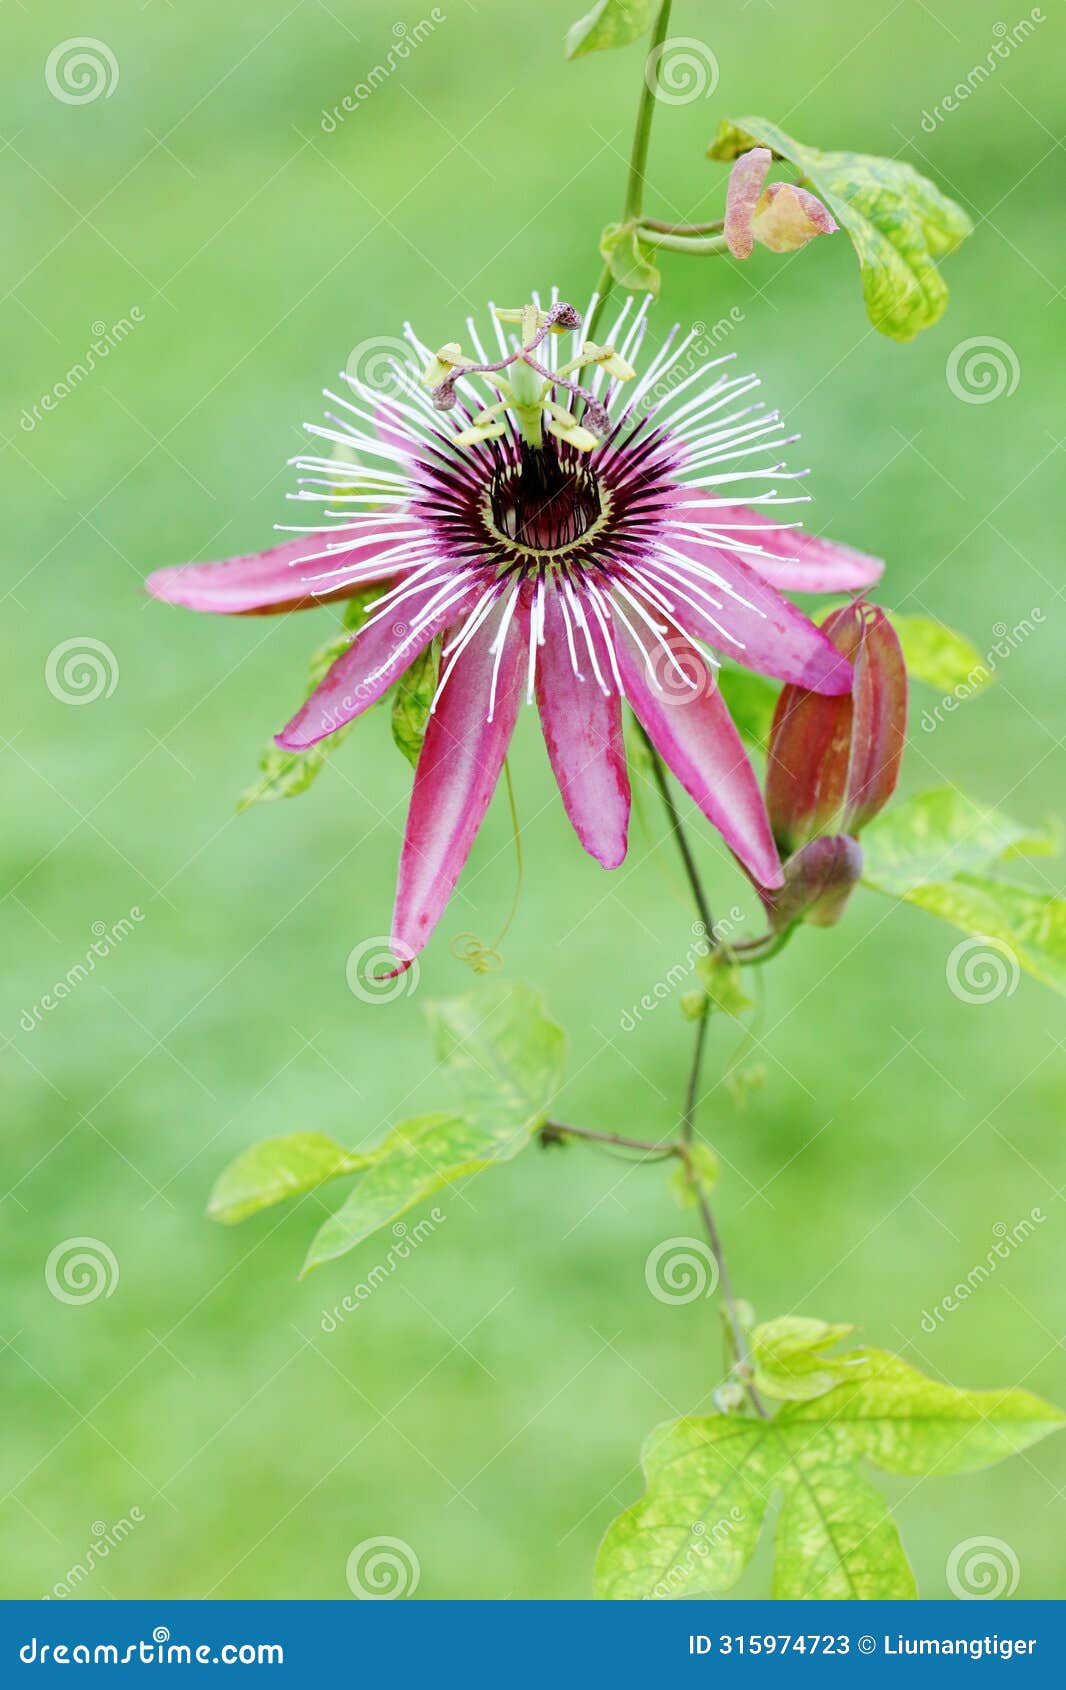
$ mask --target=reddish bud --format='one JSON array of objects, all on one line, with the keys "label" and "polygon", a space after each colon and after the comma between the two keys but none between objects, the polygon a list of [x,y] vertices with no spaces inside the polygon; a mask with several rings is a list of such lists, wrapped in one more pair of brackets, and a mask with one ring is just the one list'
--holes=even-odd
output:
[{"label": "reddish bud", "polygon": [[767,809],[781,853],[794,851],[811,840],[830,834],[856,834],[884,805],[896,787],[906,728],[907,675],[898,637],[882,610],[862,602],[832,612],[823,625],[827,635],[853,665],[852,693],[831,697],[788,684],[778,699],[770,735],[766,787]]},{"label": "reddish bud", "polygon": [[832,926],[840,919],[845,905],[861,875],[863,858],[862,848],[854,838],[844,835],[817,838],[800,848],[784,865],[785,883],[781,889],[763,896],[773,931],[782,931],[801,919],[818,926]]}]

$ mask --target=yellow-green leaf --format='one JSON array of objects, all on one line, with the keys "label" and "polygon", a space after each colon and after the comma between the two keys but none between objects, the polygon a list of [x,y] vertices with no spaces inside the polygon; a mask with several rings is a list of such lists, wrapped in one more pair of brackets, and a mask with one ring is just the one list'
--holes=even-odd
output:
[{"label": "yellow-green leaf", "polygon": [[717,947],[696,958],[696,971],[711,1004],[721,1012],[737,1018],[754,1005],[743,988],[741,969],[725,950]]},{"label": "yellow-green leaf", "polygon": [[427,726],[430,708],[438,683],[439,655],[437,641],[433,641],[419,655],[397,682],[393,690],[391,729],[394,742],[411,764],[417,766]]},{"label": "yellow-green leaf", "polygon": [[606,226],[601,236],[599,249],[602,256],[609,265],[613,279],[629,291],[648,292],[654,297],[658,295],[662,275],[650,256],[650,250],[639,238],[634,225],[613,223]]},{"label": "yellow-green leaf", "polygon": [[[265,746],[259,758],[260,778],[239,797],[236,810],[241,813],[257,803],[294,797],[307,790],[319,773],[333,750],[344,740],[354,723],[348,723],[305,751],[294,752],[282,749],[272,741]],[[368,608],[381,593],[381,586],[373,586],[355,594],[345,602],[343,621],[348,632],[330,640],[313,652],[309,664],[307,695],[315,690],[333,664],[349,647],[355,634],[366,619]]]},{"label": "yellow-green leaf", "polygon": [[341,1208],[322,1225],[312,1242],[304,1267],[304,1273],[353,1249],[367,1237],[456,1180],[483,1168],[491,1161],[505,1160],[522,1146],[516,1139],[501,1149],[480,1129],[456,1115],[428,1114],[402,1122],[391,1130]]},{"label": "yellow-green leaf", "polygon": [[[643,1452],[645,1494],[610,1525],[597,1558],[597,1584],[601,1596],[626,1599],[716,1596],[735,1586],[756,1548],[765,1514],[775,1494],[782,1498],[774,1551],[773,1595],[780,1599],[908,1599],[917,1591],[890,1512],[863,1469],[864,1461],[894,1473],[940,1475],[988,1466],[1062,1428],[1066,1416],[1026,1391],[964,1392],[925,1377],[898,1359],[874,1350],[852,1352],[846,1380],[811,1401],[787,1402],[772,1419],[717,1415],[669,1422],[652,1433]],[[777,1343],[790,1341],[787,1323],[766,1323],[777,1328]]]},{"label": "yellow-green leaf", "polygon": [[982,1001],[1014,993],[1020,968],[1066,995],[1066,900],[1054,894],[1036,891],[1007,879],[963,874],[946,884],[919,886],[906,896],[908,901],[974,936],[971,944],[956,948],[949,959],[948,978],[965,1001]]},{"label": "yellow-green leaf", "polygon": [[458,1102],[453,1112],[422,1115],[398,1124],[372,1154],[342,1208],[324,1223],[312,1243],[303,1271],[338,1257],[451,1182],[516,1156],[547,1118],[549,1107],[563,1077],[565,1036],[545,1013],[540,993],[520,983],[493,982],[460,999],[432,1003],[426,1012],[436,1035],[438,1070],[449,1080]]},{"label": "yellow-green leaf", "polygon": [[803,144],[761,116],[723,121],[708,154],[726,162],[760,144],[795,166],[806,183],[825,201],[851,239],[859,261],[867,312],[875,329],[904,342],[937,321],[947,306],[948,292],[936,262],[956,249],[972,231],[972,222],[964,210],[906,162],[848,151],[826,152]]},{"label": "yellow-green leaf", "polygon": [[597,0],[589,12],[574,23],[569,30],[566,39],[566,57],[573,59],[593,51],[624,47],[649,30],[655,8],[653,0]]},{"label": "yellow-green leaf", "polygon": [[326,1135],[316,1132],[299,1132],[264,1140],[239,1156],[224,1170],[214,1186],[208,1205],[209,1218],[232,1225],[263,1209],[366,1166],[373,1157],[346,1150]]},{"label": "yellow-green leaf", "polygon": [[855,1365],[850,1356],[828,1356],[825,1352],[854,1330],[851,1325],[830,1323],[806,1317],[780,1317],[756,1326],[751,1335],[751,1356],[755,1369],[754,1383],[762,1395],[777,1400],[805,1401],[824,1394],[845,1378],[849,1367]]},{"label": "yellow-green leaf", "polygon": [[766,749],[780,685],[750,671],[722,666],[717,675],[718,689],[729,710],[735,726],[744,740],[762,750]]},{"label": "yellow-green leaf", "polygon": [[886,611],[900,639],[908,675],[944,694],[954,693],[958,689],[964,689],[966,697],[985,687],[993,678],[994,670],[969,639],[933,618],[892,611]]},{"label": "yellow-green leaf", "polygon": [[959,874],[980,873],[1008,853],[1015,856],[1027,850],[1042,853],[1047,843],[1044,835],[1036,835],[997,810],[971,800],[953,788],[937,788],[917,795],[881,813],[863,830],[863,882],[875,890],[906,897],[917,888],[954,879]]}]

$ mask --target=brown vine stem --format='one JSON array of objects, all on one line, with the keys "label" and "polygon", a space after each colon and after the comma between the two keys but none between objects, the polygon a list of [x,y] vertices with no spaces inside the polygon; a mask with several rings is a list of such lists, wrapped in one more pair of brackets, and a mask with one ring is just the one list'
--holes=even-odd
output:
[{"label": "brown vine stem", "polygon": [[751,1368],[749,1350],[721,1237],[705,1186],[690,1153],[695,1134],[695,1114],[698,1103],[699,1084],[710,1016],[706,1010],[697,1023],[696,1035],[680,1126],[680,1142],[684,1152],[686,1171],[694,1190],[708,1242],[718,1270],[718,1289],[725,1321],[728,1329],[735,1367],[754,1410],[761,1418],[769,1418],[768,1411],[750,1376]]},{"label": "brown vine stem", "polygon": [[[706,1009],[697,1021],[695,1039],[679,1126],[679,1142],[683,1149],[688,1177],[695,1191],[703,1225],[718,1271],[719,1291],[736,1367],[752,1406],[758,1415],[767,1419],[768,1411],[750,1377],[750,1356],[722,1241],[706,1190],[690,1154],[695,1137],[695,1118],[699,1100],[699,1088],[710,1016]],[[713,948],[718,943],[708,901],[662,761],[641,725],[640,731],[651,758],[653,774],[676,841],[708,944]]]},{"label": "brown vine stem", "polygon": [[682,1153],[677,1141],[666,1141],[658,1143],[633,1138],[618,1134],[582,1128],[565,1123],[549,1121],[541,1128],[540,1135],[543,1142],[548,1143],[560,1142],[564,1137],[571,1137],[593,1143],[634,1150],[645,1154],[661,1156],[665,1155],[676,1156]]},{"label": "brown vine stem", "polygon": [[642,724],[637,720],[637,728],[649,756],[656,785],[668,817],[673,835],[678,848],[700,920],[705,930],[705,936],[710,947],[714,948],[717,942],[712,915],[699,872],[693,856],[662,760]]}]

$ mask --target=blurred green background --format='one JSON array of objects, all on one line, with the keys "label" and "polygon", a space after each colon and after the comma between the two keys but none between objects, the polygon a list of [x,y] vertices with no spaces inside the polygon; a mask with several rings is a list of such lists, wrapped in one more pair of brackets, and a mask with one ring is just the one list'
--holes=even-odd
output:
[{"label": "blurred green background", "polygon": [[[235,816],[261,746],[299,700],[306,658],[335,618],[203,620],[145,600],[139,582],[154,566],[269,544],[304,419],[353,348],[412,319],[433,344],[460,333],[466,312],[552,286],[581,303],[597,275],[596,234],[618,212],[641,50],[564,62],[560,41],[581,0],[521,6],[448,0],[422,41],[333,133],[320,120],[425,16],[374,0],[266,0],[235,6],[52,2],[45,12],[5,7],[4,542],[3,1112],[0,1514],[5,1594],[41,1596],[135,1507],[145,1518],[78,1589],[93,1596],[345,1597],[348,1552],[378,1534],[404,1539],[421,1559],[420,1597],[584,1597],[600,1532],[639,1487],[636,1451],[652,1424],[708,1403],[719,1356],[710,1306],[665,1307],[646,1292],[642,1264],[657,1241],[690,1230],[661,1174],[576,1151],[526,1157],[441,1202],[447,1221],[333,1334],[320,1318],[384,1257],[386,1239],[297,1284],[318,1201],[226,1231],[203,1219],[210,1183],[232,1155],[264,1135],[315,1126],[357,1145],[418,1105],[439,1105],[419,1001],[470,986],[449,942],[464,928],[492,938],[515,887],[508,816],[497,801],[412,996],[368,1007],[345,986],[352,945],[387,930],[408,776],[381,712],[362,722],[308,796]],[[755,4],[676,7],[673,32],[709,43],[721,70],[715,96],[657,111],[648,209],[683,220],[717,214],[725,173],[702,156],[719,115],[762,112],[810,143],[903,154],[966,204],[978,231],[947,267],[953,305],[939,327],[903,348],[870,330],[844,236],[786,261],[670,262],[655,327],[744,313],[728,344],[803,432],[816,527],[888,557],[884,601],[953,621],[982,649],[1036,606],[1046,618],[982,696],[912,745],[904,777],[911,789],[949,780],[1035,824],[1062,798],[1060,599],[1062,289],[1053,192],[1062,101],[1058,9],[932,134],[921,119],[994,46],[1000,3]],[[756,1057],[766,1077],[741,1106],[726,1079],[736,1041],[716,1031],[701,1118],[725,1165],[717,1202],[738,1286],[764,1317],[793,1310],[848,1321],[939,1377],[975,1387],[1019,1383],[1066,1404],[1061,1292],[1063,1053],[1059,1002],[1033,981],[984,1007],[960,1003],[945,985],[952,930],[864,893],[843,928],[804,935],[770,974]],[[503,947],[508,972],[540,983],[573,1042],[565,1116],[598,1127],[666,1133],[678,1106],[690,1036],[671,1003],[622,1032],[623,1016],[688,951],[690,915],[652,804],[624,868],[607,878],[571,837],[531,718],[513,754],[527,865],[520,911]],[[925,1596],[946,1595],[945,1558],[961,1539],[994,1535],[1019,1557],[1019,1597],[1063,1594],[1066,1440],[1052,1440],[1005,1466],[963,1479],[895,1483],[898,1518]],[[52,1247],[80,1235],[106,1241],[121,1269],[113,1295],[77,1307],[54,1299],[43,1274]],[[88,31],[109,46],[120,72],[111,96],[80,105],[54,99],[43,74],[53,46]],[[957,342],[992,335],[1009,343],[1022,372],[1014,395],[967,405],[949,391],[944,366]],[[85,636],[111,648],[119,682],[86,709],[64,704],[45,685],[50,652]],[[931,1336],[920,1319],[1034,1205],[1051,1219]],[[144,918],[74,994],[27,1032],[21,1018],[107,928],[137,908]],[[144,316],[95,372],[31,429],[21,420],[108,324]],[[718,909],[748,900],[705,828],[701,847]],[[741,1593],[765,1589],[765,1553]]]}]

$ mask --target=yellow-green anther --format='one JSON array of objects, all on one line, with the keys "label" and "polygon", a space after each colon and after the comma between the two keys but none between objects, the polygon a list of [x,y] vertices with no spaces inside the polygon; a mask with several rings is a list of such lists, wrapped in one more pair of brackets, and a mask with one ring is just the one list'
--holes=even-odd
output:
[{"label": "yellow-green anther", "polygon": [[430,359],[422,376],[423,382],[431,388],[437,387],[454,371],[475,361],[466,357],[459,343],[450,342],[444,344]]},{"label": "yellow-green anther", "polygon": [[636,371],[616,350],[612,345],[600,346],[593,342],[585,342],[583,349],[584,361],[600,365],[607,374],[618,380],[627,381],[635,378]]},{"label": "yellow-green anther", "polygon": [[476,422],[471,426],[455,435],[454,440],[457,445],[472,445],[486,440],[503,436],[506,432],[506,422],[500,418],[483,423]]},{"label": "yellow-green anther", "polygon": [[549,433],[580,451],[591,451],[599,444],[598,437],[589,430],[575,422],[571,426],[554,419],[546,425]]},{"label": "yellow-green anther", "polygon": [[545,408],[555,420],[568,427],[575,425],[577,420],[569,409],[555,401],[549,399],[545,401]]},{"label": "yellow-green anther", "polygon": [[548,313],[535,307],[530,303],[520,307],[512,308],[496,308],[495,315],[500,323],[511,323],[520,325],[522,330],[521,336],[523,344],[530,340],[548,321]]},{"label": "yellow-green anther", "polygon": [[506,411],[510,402],[510,395],[508,397],[480,411],[472,420],[472,427],[481,428],[486,426],[492,421]]}]

